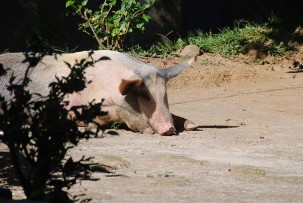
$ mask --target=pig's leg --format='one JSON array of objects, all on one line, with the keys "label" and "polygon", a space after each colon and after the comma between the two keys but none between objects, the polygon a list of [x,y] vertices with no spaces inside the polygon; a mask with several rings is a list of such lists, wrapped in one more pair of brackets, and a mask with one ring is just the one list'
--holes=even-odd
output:
[{"label": "pig's leg", "polygon": [[154,133],[154,132],[148,123],[139,115],[137,115],[133,114],[126,110],[122,108],[118,107],[116,111],[118,118],[119,121],[125,123],[132,131],[136,132],[140,132],[146,134],[150,134]]},{"label": "pig's leg", "polygon": [[184,130],[189,131],[194,130],[198,128],[198,125],[197,125],[193,122],[182,117],[174,115],[173,113],[172,116],[174,123],[175,128],[179,131],[183,131]]},{"label": "pig's leg", "polygon": [[116,106],[107,106],[102,108],[102,111],[108,112],[107,115],[100,117],[96,118],[95,121],[102,125],[106,124],[112,121],[120,122],[121,123],[125,123],[131,130],[135,132],[139,132],[149,134],[155,133],[154,132],[147,122],[139,115],[137,115],[133,114],[126,110],[120,107]]}]

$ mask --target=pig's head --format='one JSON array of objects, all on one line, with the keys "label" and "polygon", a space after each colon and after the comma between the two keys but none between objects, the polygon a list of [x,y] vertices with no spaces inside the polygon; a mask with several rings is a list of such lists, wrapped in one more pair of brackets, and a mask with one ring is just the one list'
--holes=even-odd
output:
[{"label": "pig's head", "polygon": [[166,85],[167,81],[180,73],[194,62],[194,58],[186,63],[170,67],[163,69],[159,69],[152,67],[148,67],[151,69],[140,70],[136,70],[134,75],[127,79],[123,79],[120,85],[119,89],[121,94],[125,96],[125,101],[130,104],[133,109],[141,114],[143,118],[147,121],[154,131],[161,135],[170,135],[175,134],[176,130],[173,123],[172,115],[169,110]]}]

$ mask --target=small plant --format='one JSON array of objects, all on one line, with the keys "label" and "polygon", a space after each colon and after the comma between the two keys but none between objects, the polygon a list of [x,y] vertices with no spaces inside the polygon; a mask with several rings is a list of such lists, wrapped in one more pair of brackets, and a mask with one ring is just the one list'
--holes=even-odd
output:
[{"label": "small plant", "polygon": [[141,3],[136,0],[123,0],[119,1],[115,0],[104,0],[101,4],[97,10],[92,10],[87,7],[88,0],[67,0],[66,7],[70,7],[72,10],[72,14],[77,14],[86,22],[79,24],[79,30],[80,30],[94,37],[97,41],[100,49],[106,49],[119,50],[123,49],[123,43],[125,38],[127,34],[133,32],[134,29],[144,31],[145,27],[144,26],[151,18],[149,15],[145,14],[146,9],[150,8],[150,7],[154,2],[154,0],[147,0],[146,3]]},{"label": "small plant", "polygon": [[[77,200],[77,197],[72,197],[68,194],[67,190],[81,178],[90,178],[92,163],[90,163],[90,158],[83,157],[79,160],[74,160],[70,157],[66,156],[67,151],[77,145],[80,140],[89,138],[93,136],[97,136],[99,130],[104,130],[98,125],[97,132],[78,130],[77,123],[78,121],[86,123],[94,122],[93,118],[106,114],[100,111],[102,102],[98,102],[92,101],[88,106],[75,106],[70,109],[67,108],[68,103],[65,99],[65,95],[83,90],[88,82],[83,75],[86,68],[94,63],[90,58],[79,61],[74,65],[67,64],[71,71],[69,75],[50,84],[50,93],[46,96],[31,93],[26,89],[30,81],[26,74],[31,70],[44,55],[27,54],[26,59],[30,64],[27,69],[24,79],[21,83],[16,81],[16,77],[12,74],[8,89],[15,98],[8,101],[3,95],[0,95],[0,128],[3,133],[0,140],[8,146],[10,154],[18,180],[23,188],[27,198],[31,200],[41,200],[51,202],[72,202]],[[0,63],[0,76],[5,76],[7,70]],[[74,114],[74,118],[70,119],[70,114]]]},{"label": "small plant", "polygon": [[169,177],[173,176],[173,172],[169,171],[165,171],[164,176],[165,177]]},{"label": "small plant", "polygon": [[111,129],[116,130],[118,130],[121,125],[122,124],[118,122],[114,122],[113,124],[112,122]]}]

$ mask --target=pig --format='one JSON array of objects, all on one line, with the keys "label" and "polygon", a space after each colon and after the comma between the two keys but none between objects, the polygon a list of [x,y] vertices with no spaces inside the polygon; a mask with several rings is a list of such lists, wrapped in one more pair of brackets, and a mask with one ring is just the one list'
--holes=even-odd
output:
[{"label": "pig", "polygon": [[[81,105],[85,105],[94,100],[98,102],[104,100],[101,110],[107,112],[107,115],[94,118],[94,121],[102,125],[112,122],[116,122],[125,123],[133,132],[150,133],[157,133],[161,135],[173,135],[182,130],[194,130],[198,125],[184,118],[172,114],[169,110],[166,82],[180,73],[194,62],[192,58],[186,63],[162,69],[157,68],[150,64],[146,63],[127,54],[115,51],[105,50],[98,50],[96,51],[84,51],[44,56],[35,66],[28,71],[28,76],[31,81],[28,86],[30,92],[42,95],[47,95],[49,91],[49,84],[54,81],[56,77],[60,78],[68,75],[71,72],[66,63],[73,65],[77,61],[89,58],[94,63],[85,70],[85,77],[90,82],[85,89],[77,93],[70,94],[66,98],[70,106]],[[0,55],[0,63],[5,68],[9,68],[6,75],[1,78],[0,83],[1,94],[9,100],[11,96],[6,89],[9,79],[12,74],[17,77],[15,81],[22,81],[29,64],[25,59],[24,53],[8,53]]]}]

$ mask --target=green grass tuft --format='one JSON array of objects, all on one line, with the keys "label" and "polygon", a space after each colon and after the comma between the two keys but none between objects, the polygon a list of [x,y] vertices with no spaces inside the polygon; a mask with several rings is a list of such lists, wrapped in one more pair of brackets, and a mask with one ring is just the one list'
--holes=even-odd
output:
[{"label": "green grass tuft", "polygon": [[236,55],[240,53],[246,53],[250,50],[257,50],[269,54],[275,55],[284,53],[293,49],[293,47],[286,44],[282,42],[278,42],[273,38],[270,37],[270,35],[274,29],[266,24],[261,25],[247,22],[239,22],[233,29],[229,28],[225,28],[217,34],[208,33],[204,33],[200,31],[190,34],[189,39],[188,37],[189,44],[194,44],[200,47],[203,51],[213,53],[217,53],[225,57],[228,57]]}]

